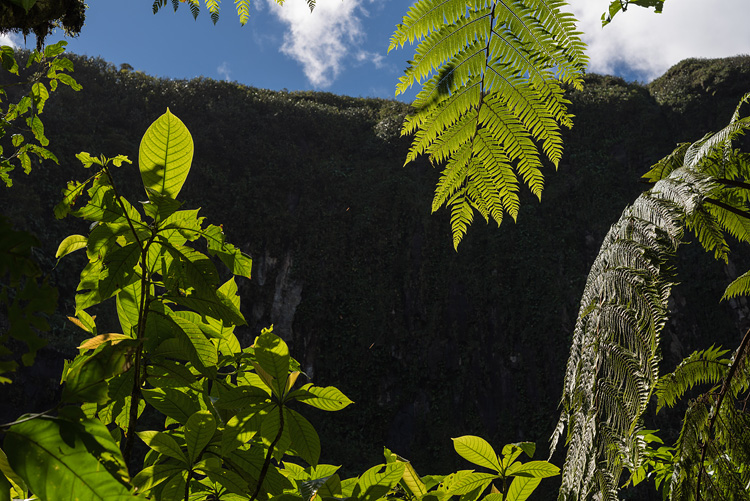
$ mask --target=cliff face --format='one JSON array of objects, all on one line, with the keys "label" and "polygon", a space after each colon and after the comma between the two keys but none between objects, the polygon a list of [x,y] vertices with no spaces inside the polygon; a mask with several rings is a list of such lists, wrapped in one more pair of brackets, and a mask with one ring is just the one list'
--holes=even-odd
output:
[{"label": "cliff face", "polygon": [[[429,214],[431,194],[439,173],[423,161],[402,168],[409,141],[398,137],[399,124],[408,107],[391,101],[356,99],[317,93],[278,93],[207,80],[167,81],[116,69],[100,61],[76,58],[76,77],[85,87],[81,93],[62,91],[46,106],[44,121],[61,166],[38,167],[4,194],[0,209],[20,226],[36,233],[43,242],[44,263],[51,269],[56,245],[67,234],[87,231],[77,220],[53,221],[52,210],[66,181],[86,175],[73,156],[80,151],[137,158],[138,143],[147,126],[168,107],[190,128],[196,144],[193,168],[182,193],[187,207],[199,207],[209,221],[223,224],[229,240],[254,256],[253,280],[239,284],[248,325],[241,333],[243,345],[249,344],[261,328],[273,324],[313,380],[319,385],[336,385],[357,403],[341,413],[312,416],[324,442],[323,459],[361,470],[380,459],[383,444],[412,461],[419,472],[445,472],[456,463],[449,438],[469,433],[483,435],[496,444],[532,439],[543,449],[554,424],[569,342],[588,269],[609,226],[646,186],[638,180],[653,162],[670,152],[677,141],[696,140],[712,124],[725,123],[749,81],[748,58],[683,63],[647,88],[615,78],[589,75],[585,91],[570,93],[576,126],[566,134],[566,154],[557,172],[549,168],[542,204],[527,195],[517,224],[508,221],[499,229],[475,222],[457,253],[453,252],[446,213]],[[675,314],[663,337],[667,367],[696,348],[737,342],[739,323],[748,316],[745,303],[717,304],[732,268],[725,269],[694,246],[688,246],[677,271],[685,284],[674,289]],[[70,350],[82,337],[63,317],[72,313],[73,295],[83,256],[72,255],[51,273],[63,297],[50,342],[56,350]],[[127,196],[139,200],[137,169],[123,166],[117,173]],[[99,323],[114,322],[113,309],[99,310]],[[732,263],[740,272],[747,267],[739,256]]]}]

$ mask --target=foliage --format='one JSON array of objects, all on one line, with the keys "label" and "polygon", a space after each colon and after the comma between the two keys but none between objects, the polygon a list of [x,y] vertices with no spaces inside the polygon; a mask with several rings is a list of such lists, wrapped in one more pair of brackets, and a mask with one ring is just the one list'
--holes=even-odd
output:
[{"label": "foliage", "polygon": [[[558,474],[558,469],[545,461],[517,462],[521,451],[533,455],[533,443],[506,446],[501,457],[481,438],[466,436],[454,440],[457,453],[472,463],[495,471],[489,474],[463,470],[443,478],[417,476],[410,464],[386,450],[386,464],[375,466],[361,476],[341,481],[335,473],[338,467],[318,464],[321,446],[316,430],[295,408],[299,403],[326,411],[341,410],[352,402],[339,389],[308,384],[294,387],[302,373],[284,341],[265,328],[250,347],[242,348],[233,330],[244,322],[234,277],[222,283],[209,255],[223,262],[231,274],[250,278],[251,259],[225,240],[222,226],[206,225],[196,210],[182,210],[177,198],[190,169],[194,143],[185,125],[168,110],[147,129],[140,146],[139,169],[148,198],[140,211],[121,196],[114,181],[113,168],[131,163],[126,156],[96,157],[84,152],[77,155],[85,168],[96,170],[85,182],[70,181],[55,212],[59,218],[71,215],[93,222],[89,235],[70,235],[59,244],[58,259],[83,249],[88,259],[76,295],[76,315],[69,320],[91,336],[79,346],[79,354],[63,370],[64,385],[60,405],[40,415],[27,415],[7,425],[0,464],[2,496],[54,499],[72,494],[81,499],[132,499],[137,494],[156,499],[294,499],[308,501],[316,497],[354,497],[370,500],[408,495],[415,499],[478,499],[487,488],[493,490],[484,499],[525,500],[543,478]],[[99,333],[95,318],[85,310],[113,297],[122,333]],[[142,470],[129,474],[135,436],[149,447]],[[154,412],[162,415],[164,430],[144,430],[138,423]],[[296,457],[308,464],[307,468],[293,464],[288,457]],[[490,485],[495,479],[503,484],[500,488]]]},{"label": "foliage", "polygon": [[46,159],[58,162],[54,154],[46,148],[49,144],[40,116],[51,93],[57,90],[59,84],[70,86],[73,90],[80,90],[81,86],[66,72],[73,70],[73,64],[68,58],[58,57],[63,53],[66,42],[59,42],[45,48],[42,52],[35,50],[29,54],[26,63],[27,74],[33,71],[31,78],[24,80],[20,79],[19,66],[13,49],[8,46],[0,46],[0,56],[3,68],[9,73],[18,77],[17,81],[0,86],[0,102],[11,99],[7,90],[14,86],[27,87],[31,90],[16,103],[8,103],[0,120],[0,137],[11,134],[11,146],[9,154],[5,151],[7,147],[0,146],[0,177],[8,187],[13,184],[9,174],[19,164],[27,175],[31,170],[33,154],[40,162]]},{"label": "foliage", "polygon": [[10,0],[0,3],[0,33],[22,33],[25,37],[32,32],[37,38],[37,50],[41,51],[44,45],[44,41],[54,28],[62,28],[68,36],[74,36],[80,33],[84,23],[86,4],[81,0],[60,0],[56,1],[42,0]]},{"label": "foliage", "polygon": [[[553,448],[566,424],[568,449],[560,498],[616,498],[623,466],[637,472],[645,460],[646,441],[642,437],[642,417],[659,383],[660,335],[668,315],[667,303],[674,279],[673,264],[674,253],[682,241],[684,229],[692,230],[706,251],[713,251],[716,259],[726,259],[729,249],[725,232],[745,242],[750,236],[748,218],[748,154],[733,148],[733,143],[750,125],[750,118],[741,118],[740,108],[750,97],[749,93],[740,102],[728,125],[716,134],[710,134],[695,143],[682,145],[654,166],[644,177],[656,183],[653,188],[639,197],[610,230],[594,263],[583,295],[566,374],[563,401],[564,410],[553,438]],[[716,380],[719,373],[704,366],[687,364],[694,372],[686,373],[684,367],[669,379],[677,389],[662,389],[660,396],[671,402],[690,385],[702,380]],[[707,447],[703,433],[695,433],[694,419],[700,419],[691,414],[686,419],[678,450],[704,451],[698,467],[703,468]],[[695,492],[700,495],[719,495],[705,484],[702,492],[699,479]],[[739,280],[729,287],[741,287],[737,292],[748,293],[743,281]],[[706,399],[702,410],[707,418],[711,399]],[[679,499],[680,489],[672,487],[670,492]],[[678,456],[674,468],[683,467]],[[734,424],[719,433],[736,429]],[[721,453],[715,448],[712,458]],[[735,394],[743,392],[743,386]]]},{"label": "foliage", "polygon": [[661,13],[663,8],[664,0],[611,0],[608,10],[602,16],[602,25],[604,26],[611,22],[613,17],[620,12],[625,12],[631,4],[646,8],[653,8],[655,13]]},{"label": "foliage", "polygon": [[499,225],[505,213],[516,219],[520,203],[518,193],[521,179],[539,199],[543,188],[542,155],[557,167],[562,155],[561,125],[573,125],[559,81],[580,89],[587,59],[572,16],[562,10],[566,3],[559,0],[469,2],[458,0],[421,0],[412,6],[392,37],[388,51],[419,40],[414,58],[397,87],[397,95],[416,83],[425,82],[413,105],[416,109],[405,121],[401,134],[416,134],[406,162],[413,161],[419,154],[427,154],[434,164],[446,164],[438,184],[432,206],[433,212],[446,204],[450,209],[454,248],[458,246],[472,220],[475,209],[488,221],[491,216]]},{"label": "foliage", "polygon": [[[42,279],[42,271],[32,256],[32,248],[39,245],[38,239],[26,232],[13,230],[11,222],[0,216],[0,301],[9,323],[9,328],[0,335],[0,383],[11,382],[5,374],[15,371],[20,362],[27,366],[32,365],[37,350],[47,343],[37,334],[50,328],[45,316],[54,312],[57,301],[57,291]],[[0,119],[0,137],[10,136],[10,147],[0,145],[0,177],[8,187],[12,185],[11,173],[19,164],[27,175],[30,171],[33,156],[39,160],[50,159],[57,162],[56,157],[46,148],[49,142],[45,135],[44,126],[39,116],[43,112],[46,101],[60,83],[67,85],[76,90],[81,88],[66,71],[72,70],[72,62],[66,58],[59,57],[64,50],[65,41],[46,48],[43,52],[34,51],[27,56],[26,73],[34,71],[32,78],[21,80],[20,69],[13,49],[7,46],[0,47],[0,59],[5,70],[20,80],[0,86],[0,104],[2,99],[10,100],[11,87],[29,88],[28,94],[22,96],[17,103],[8,102]],[[23,343],[27,346],[23,350],[18,343]]]},{"label": "foliage", "polygon": [[[250,0],[235,0],[234,2],[238,17],[241,25],[245,25],[249,19],[250,15]],[[172,0],[172,5],[175,12],[178,10],[180,3],[187,3],[189,7],[194,19],[196,19],[200,12],[200,0]],[[214,25],[218,22],[220,13],[220,0],[204,0],[205,7],[209,12]],[[168,0],[154,0],[152,6],[153,13],[155,14],[163,7],[167,5]],[[315,0],[306,0],[311,12],[312,12],[315,6]],[[285,0],[275,0],[277,4],[283,5]]]}]

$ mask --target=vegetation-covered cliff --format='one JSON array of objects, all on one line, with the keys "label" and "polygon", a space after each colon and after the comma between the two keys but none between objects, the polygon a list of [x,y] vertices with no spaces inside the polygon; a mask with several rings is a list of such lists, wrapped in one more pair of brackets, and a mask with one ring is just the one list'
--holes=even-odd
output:
[{"label": "vegetation-covered cliff", "polygon": [[[584,90],[569,93],[576,125],[565,137],[565,155],[557,173],[549,166],[541,205],[528,193],[517,224],[473,225],[456,254],[452,246],[447,214],[429,215],[431,195],[438,175],[425,161],[402,168],[409,141],[398,134],[407,106],[393,101],[349,98],[322,93],[271,92],[213,80],[169,81],[118,69],[100,60],[73,58],[83,94],[61,89],[45,109],[44,123],[61,165],[37,167],[30,178],[16,177],[15,186],[0,199],[0,211],[43,241],[39,254],[64,298],[53,321],[49,352],[42,354],[50,371],[22,372],[7,393],[4,420],[44,407],[45,388],[55,389],[63,354],[69,357],[84,334],[64,318],[73,312],[72,296],[84,256],[71,256],[54,269],[54,252],[63,236],[86,231],[77,220],[55,221],[51,213],[66,182],[86,175],[74,155],[80,151],[137,159],[138,143],[147,126],[168,107],[193,131],[196,160],[182,195],[186,205],[223,224],[229,239],[253,256],[253,280],[239,283],[248,326],[241,331],[243,344],[249,344],[261,328],[273,323],[313,382],[340,387],[356,404],[334,415],[319,416],[315,425],[323,437],[323,460],[360,470],[380,459],[383,444],[412,461],[418,470],[446,471],[455,465],[448,437],[471,433],[499,444],[523,440],[536,441],[542,449],[556,421],[565,362],[584,281],[606,231],[628,203],[647,187],[639,179],[652,163],[671,151],[677,142],[690,141],[725,122],[750,81],[750,57],[710,61],[686,60],[646,87],[609,76],[588,75]],[[665,363],[671,367],[693,350],[715,344],[736,345],[748,313],[744,301],[717,304],[734,266],[723,267],[695,246],[685,247],[679,271],[689,286],[674,290],[674,316],[663,336]],[[117,171],[133,201],[139,199],[137,169],[126,165]],[[104,333],[111,310],[102,310],[97,322]]]}]

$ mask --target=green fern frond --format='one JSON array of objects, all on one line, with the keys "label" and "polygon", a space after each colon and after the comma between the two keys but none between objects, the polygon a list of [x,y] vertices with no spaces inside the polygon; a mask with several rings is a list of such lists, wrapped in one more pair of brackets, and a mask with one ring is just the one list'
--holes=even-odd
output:
[{"label": "green fern frond", "polygon": [[[556,167],[562,156],[561,126],[572,126],[560,82],[581,87],[586,58],[573,16],[562,11],[566,4],[561,0],[419,0],[410,9],[392,36],[389,51],[409,43],[417,43],[415,54],[397,87],[397,95],[413,85],[423,83],[413,105],[416,111],[405,119],[401,134],[415,134],[405,164],[427,154],[433,164],[446,164],[433,201],[433,211],[445,205],[451,205],[453,231],[456,246],[465,233],[469,207],[500,222],[504,212],[516,219],[518,211],[518,187],[522,181],[539,198],[544,187],[542,169],[545,159]],[[453,203],[459,196],[468,201],[460,203],[460,211]],[[476,161],[476,169],[466,169]]]},{"label": "green fern frond", "polygon": [[743,274],[729,284],[724,293],[721,299],[725,300],[740,296],[745,296],[750,295],[750,271]]},{"label": "green fern frond", "polygon": [[728,351],[714,346],[706,350],[695,352],[681,362],[673,372],[660,378],[655,394],[658,400],[657,405],[657,412],[665,405],[673,407],[678,399],[682,398],[687,391],[699,384],[709,384],[714,385],[720,382],[726,375],[731,360],[724,358]]},{"label": "green fern frond", "polygon": [[249,0],[235,0],[235,5],[236,9],[241,25],[244,26],[249,19]]},{"label": "green fern frond", "polygon": [[680,143],[674,151],[667,156],[660,160],[645,174],[641,177],[650,182],[654,182],[667,178],[671,172],[683,166],[686,151],[691,145],[691,143]]},{"label": "green fern frond", "polygon": [[204,0],[205,5],[209,12],[212,20],[213,24],[217,23],[219,19],[219,12],[220,8],[219,4],[220,0]]}]

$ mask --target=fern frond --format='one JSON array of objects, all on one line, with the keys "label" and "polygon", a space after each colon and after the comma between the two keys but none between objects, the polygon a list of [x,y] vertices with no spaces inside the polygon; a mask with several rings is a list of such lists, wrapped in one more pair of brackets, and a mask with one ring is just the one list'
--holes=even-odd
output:
[{"label": "fern frond", "polygon": [[739,296],[750,295],[750,271],[743,274],[729,284],[722,296],[722,300],[730,299]]},{"label": "fern frond", "polygon": [[[674,282],[674,257],[687,228],[694,231],[704,248],[722,259],[729,251],[726,232],[743,241],[749,240],[750,156],[733,149],[732,143],[750,124],[736,113],[727,127],[690,145],[680,145],[645,175],[656,184],[627,208],[605,237],[586,282],[566,368],[562,404],[564,409],[551,441],[555,445],[567,425],[568,454],[563,471],[561,499],[616,498],[622,469],[640,469],[645,443],[637,435],[647,403],[655,393],[658,407],[672,404],[697,384],[710,384],[713,388],[693,401],[686,414],[665,488],[672,499],[695,499],[697,493],[717,499],[746,499],[750,472],[746,465],[750,455],[750,416],[736,405],[737,395],[745,395],[750,385],[750,332],[731,360],[725,359],[726,351],[713,347],[690,356],[671,374],[659,378],[659,337],[667,319],[670,290]],[[724,298],[750,292],[750,271],[729,286]]]},{"label": "fern frond", "polygon": [[249,19],[249,0],[235,0],[235,5],[236,9],[241,25],[244,26]]},{"label": "fern frond", "polygon": [[681,362],[673,372],[660,378],[655,394],[658,400],[657,407],[657,412],[665,405],[673,407],[678,399],[682,398],[687,391],[699,384],[709,384],[714,385],[720,382],[726,375],[731,360],[723,358],[729,350],[724,350],[713,346],[706,350],[695,352]]},{"label": "fern frond", "polygon": [[[586,59],[573,16],[562,11],[566,3],[560,0],[419,0],[409,10],[392,36],[389,50],[417,41],[416,52],[397,87],[397,95],[416,83],[423,84],[413,104],[416,111],[405,119],[401,134],[415,134],[405,164],[426,153],[434,164],[447,163],[433,202],[433,211],[445,205],[451,205],[452,220],[462,227],[453,227],[454,245],[465,235],[468,207],[473,207],[486,218],[491,215],[499,224],[505,212],[515,219],[518,212],[518,187],[522,181],[539,198],[544,187],[542,168],[545,158],[556,167],[562,156],[561,126],[572,126],[560,82],[580,86]],[[461,203],[461,211],[450,203],[459,187],[467,188],[471,184],[471,193],[462,192],[471,202]],[[476,169],[470,172],[464,167],[478,161]]]}]

